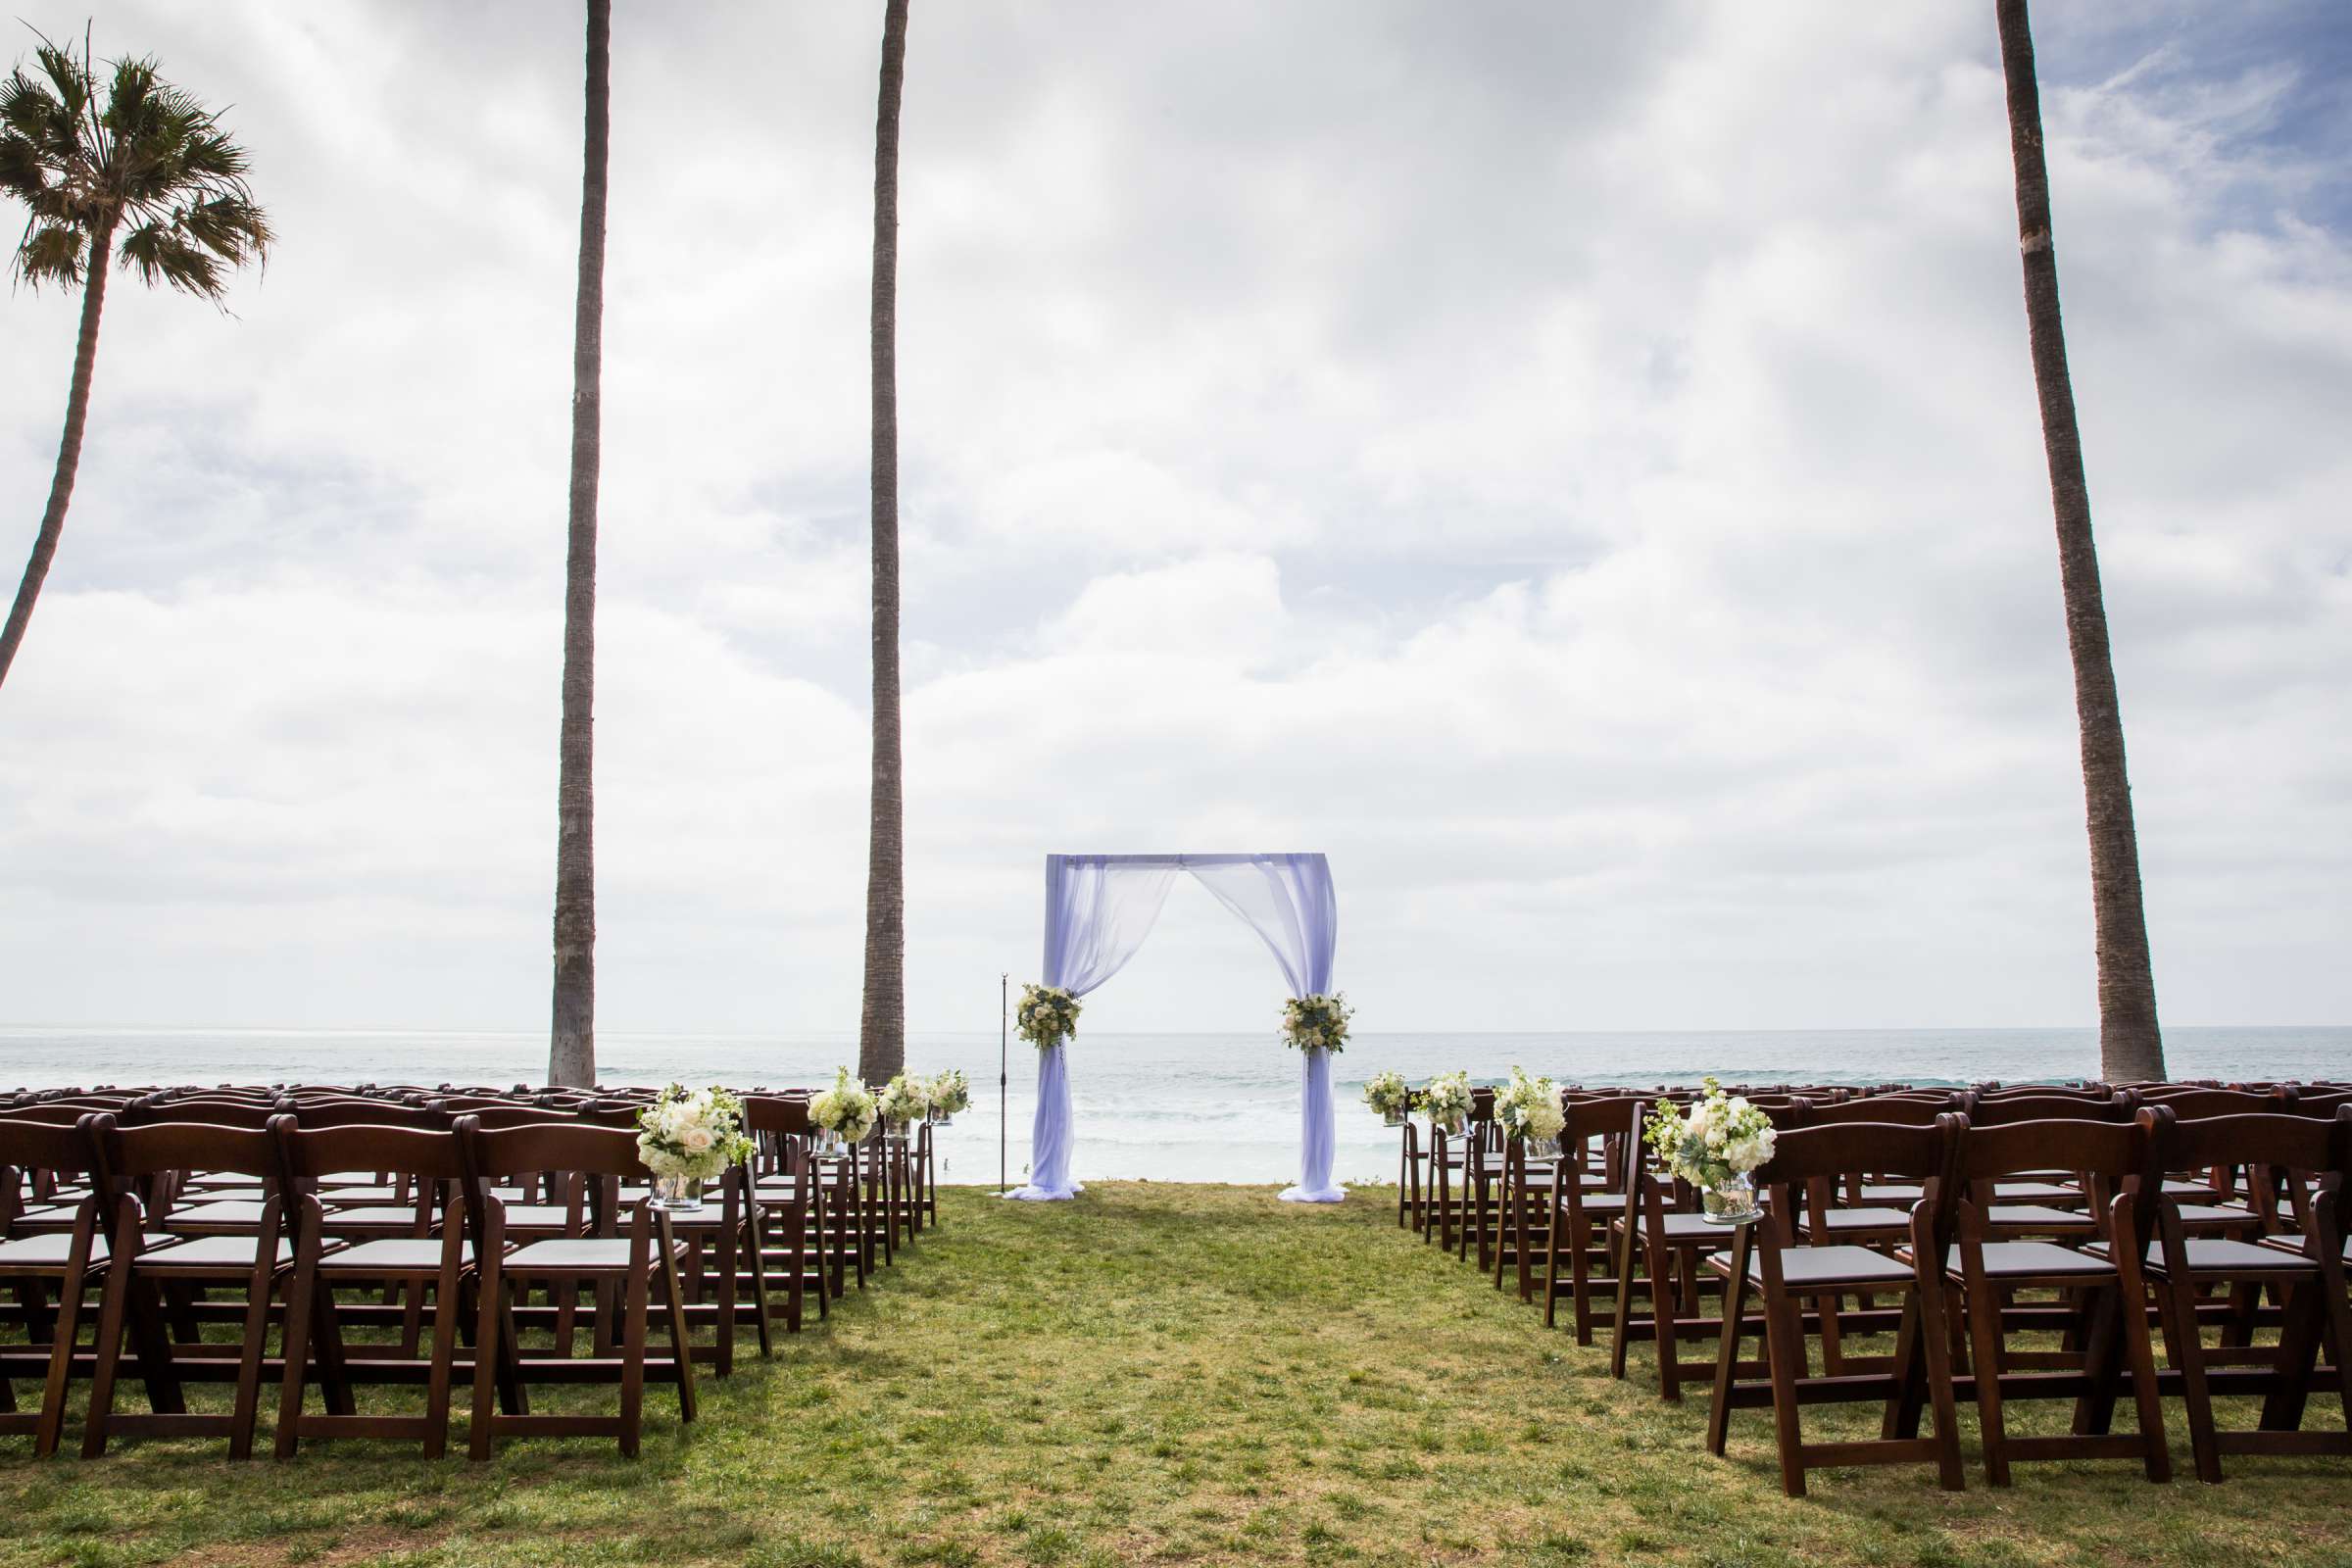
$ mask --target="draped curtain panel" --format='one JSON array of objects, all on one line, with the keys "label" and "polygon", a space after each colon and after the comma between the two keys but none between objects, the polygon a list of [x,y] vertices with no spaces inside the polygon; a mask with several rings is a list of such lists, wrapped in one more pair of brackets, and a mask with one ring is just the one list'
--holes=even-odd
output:
[{"label": "draped curtain panel", "polygon": [[[1083,996],[1105,982],[1135,955],[1155,921],[1178,870],[1190,871],[1225,906],[1253,928],[1274,955],[1294,997],[1330,991],[1337,937],[1336,897],[1326,858],[1320,854],[1048,856],[1043,981]],[[1030,1183],[1008,1196],[1035,1200],[1066,1200],[1082,1189],[1068,1175],[1074,1132],[1065,1046],[1041,1052]],[[1330,1178],[1337,1135],[1328,1051],[1303,1052],[1300,1181],[1280,1195],[1286,1201],[1338,1202],[1346,1195]]]}]

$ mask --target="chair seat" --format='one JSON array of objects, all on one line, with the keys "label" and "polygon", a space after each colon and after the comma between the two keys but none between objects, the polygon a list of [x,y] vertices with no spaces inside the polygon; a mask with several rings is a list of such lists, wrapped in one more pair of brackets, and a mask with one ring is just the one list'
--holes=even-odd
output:
[{"label": "chair seat", "polygon": [[[1856,1208],[1836,1208],[1825,1211],[1820,1229],[1830,1234],[1848,1234],[1859,1232],[1908,1233],[1911,1218],[1906,1210],[1890,1207],[1860,1207]],[[1812,1223],[1809,1219],[1804,1222],[1804,1229],[1811,1230]]]},{"label": "chair seat", "polygon": [[60,1203],[31,1207],[21,1211],[12,1226],[21,1232],[47,1230],[69,1230],[74,1225],[79,1203]]},{"label": "chair seat", "polygon": [[412,1205],[356,1205],[327,1212],[322,1216],[321,1227],[324,1234],[334,1235],[366,1230],[408,1230],[416,1225],[417,1214]]},{"label": "chair seat", "polygon": [[2089,1234],[2096,1233],[2096,1222],[2086,1212],[2027,1203],[2015,1204],[1996,1203],[1986,1212],[1986,1222],[1993,1230],[2014,1229],[2054,1230]]},{"label": "chair seat", "polygon": [[526,1230],[537,1231],[565,1229],[572,1223],[572,1215],[565,1204],[510,1203],[505,1206],[505,1223],[508,1231]]},{"label": "chair seat", "polygon": [[[1584,1191],[1579,1194],[1578,1200],[1585,1210],[1608,1213],[1622,1212],[1625,1202],[1625,1196],[1621,1193]],[[1566,1205],[1564,1197],[1559,1206],[1565,1211]]]},{"label": "chair seat", "polygon": [[[1782,1248],[1780,1251],[1783,1279],[1792,1292],[1837,1285],[1879,1286],[1901,1284],[1915,1279],[1912,1267],[1870,1249],[1853,1245],[1835,1244],[1818,1246]],[[1730,1275],[1730,1254],[1722,1253],[1707,1260],[1715,1273]],[[1747,1274],[1756,1280],[1763,1277],[1761,1250],[1750,1252]]]},{"label": "chair seat", "polygon": [[1894,1204],[1906,1206],[1924,1197],[1924,1187],[1916,1183],[1865,1183],[1858,1189],[1861,1203],[1874,1205]]},{"label": "chair seat", "polygon": [[[518,1248],[501,1260],[500,1266],[510,1272],[578,1273],[626,1271],[629,1267],[631,1244],[627,1238],[569,1238],[539,1241]],[[684,1252],[687,1244],[673,1243],[673,1250]]]},{"label": "chair seat", "polygon": [[[0,1242],[0,1271],[15,1269],[53,1269],[63,1267],[69,1257],[74,1238],[70,1232],[55,1232]],[[109,1241],[103,1234],[92,1238],[91,1261],[102,1261],[109,1256]],[[145,1237],[148,1247],[161,1247],[172,1243],[175,1238],[158,1233]]]},{"label": "chair seat", "polygon": [[2200,1198],[2209,1199],[2220,1195],[2209,1181],[2175,1178],[2167,1178],[2162,1185],[2162,1193],[2167,1197],[2195,1199]]},{"label": "chair seat", "polygon": [[[251,1269],[255,1261],[258,1237],[224,1235],[215,1236],[167,1238],[152,1250],[142,1252],[138,1262],[163,1267],[241,1273]],[[281,1236],[276,1250],[278,1263],[290,1262],[293,1254],[292,1243]]]},{"label": "chair seat", "polygon": [[[2184,1240],[2189,1274],[2243,1274],[2316,1272],[2316,1264],[2283,1249],[2240,1240],[2192,1237]],[[2164,1277],[2162,1243],[2150,1241],[2144,1267],[2152,1277]],[[2108,1250],[2106,1243],[2094,1243],[2084,1250],[2101,1253]]]},{"label": "chair seat", "polygon": [[[318,1266],[322,1270],[349,1271],[381,1271],[393,1273],[430,1273],[440,1269],[445,1244],[441,1238],[400,1238],[367,1241],[320,1256]],[[461,1242],[461,1260],[469,1264],[473,1258],[473,1245],[468,1239]]]},{"label": "chair seat", "polygon": [[2013,1200],[2025,1203],[2046,1203],[2062,1201],[2082,1202],[2086,1196],[2080,1188],[2058,1182],[2034,1180],[2006,1180],[1994,1182],[1994,1200],[2002,1202]]},{"label": "chair seat", "polygon": [[2250,1225],[2256,1223],[2258,1218],[2250,1209],[2234,1205],[2186,1202],[2176,1203],[2177,1211],[2184,1224],[2233,1224]]},{"label": "chair seat", "polygon": [[[1982,1248],[1984,1272],[1988,1278],[2077,1277],[2093,1278],[2112,1277],[2116,1268],[2107,1257],[2043,1241],[2025,1240],[1987,1242]],[[1960,1281],[1963,1272],[1955,1266],[1948,1277]]]},{"label": "chair seat", "polygon": [[174,1205],[163,1220],[164,1228],[174,1231],[217,1231],[220,1232],[251,1231],[260,1225],[265,1204],[257,1200],[225,1200]]}]

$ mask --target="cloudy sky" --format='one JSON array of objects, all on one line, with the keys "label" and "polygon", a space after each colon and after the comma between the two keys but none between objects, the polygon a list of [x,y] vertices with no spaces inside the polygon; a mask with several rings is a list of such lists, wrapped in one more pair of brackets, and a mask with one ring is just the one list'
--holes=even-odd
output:
[{"label": "cloudy sky", "polygon": [[[2087,880],[2069,672],[2022,309],[2005,125],[1990,4],[1757,6],[917,0],[906,74],[902,262],[910,1022],[993,1029],[997,974],[1033,975],[1048,850],[1325,849],[1342,895],[1341,976],[1371,1029],[2086,1024],[2094,1018]],[[237,283],[230,316],[125,287],[110,299],[87,451],[58,564],[0,706],[0,1023],[539,1028],[546,1014],[581,45],[577,5],[100,4],[99,52],[145,52],[228,116],[281,236],[266,276]],[[865,752],[865,299],[878,6],[622,4],[615,29],[599,701],[600,1016],[609,1030],[853,1028],[861,943]],[[2170,1022],[2352,1022],[2352,22],[2334,1],[2041,0],[2038,19],[2064,296],[2135,784],[2160,1002]],[[1247,932],[1184,887],[1144,957],[1092,1005],[1097,1028],[1259,1027],[1281,983]],[[12,583],[44,496],[70,364],[75,301],[19,291],[0,302],[0,564]],[[62,35],[87,8],[26,0],[25,21]]]}]

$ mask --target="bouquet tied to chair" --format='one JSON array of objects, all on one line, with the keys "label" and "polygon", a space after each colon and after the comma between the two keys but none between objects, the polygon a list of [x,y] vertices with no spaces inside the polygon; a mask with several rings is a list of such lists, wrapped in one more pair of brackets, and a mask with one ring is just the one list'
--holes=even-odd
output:
[{"label": "bouquet tied to chair", "polygon": [[1507,1085],[1496,1092],[1494,1113],[1508,1137],[1521,1142],[1523,1154],[1529,1158],[1549,1157],[1558,1152],[1557,1140],[1566,1123],[1555,1082],[1549,1077],[1529,1078],[1520,1067],[1513,1065]]},{"label": "bouquet tied to chair", "polygon": [[839,1067],[833,1087],[813,1097],[808,1105],[809,1120],[832,1143],[854,1146],[863,1142],[875,1126],[881,1112],[875,1095],[861,1084],[853,1080],[848,1067]]},{"label": "bouquet tied to chair", "polygon": [[1743,1097],[1726,1094],[1717,1079],[1709,1075],[1702,1081],[1701,1094],[1686,1110],[1660,1099],[1644,1123],[1643,1140],[1673,1175],[1700,1191],[1702,1213],[1715,1224],[1743,1224],[1758,1217],[1752,1173],[1771,1159],[1777,1135],[1766,1113]]},{"label": "bouquet tied to chair", "polygon": [[654,1208],[688,1211],[701,1206],[701,1187],[753,1156],[754,1143],[745,1133],[742,1102],[726,1090],[708,1087],[691,1091],[672,1083],[650,1104],[639,1110],[637,1145],[641,1158],[655,1179]]}]

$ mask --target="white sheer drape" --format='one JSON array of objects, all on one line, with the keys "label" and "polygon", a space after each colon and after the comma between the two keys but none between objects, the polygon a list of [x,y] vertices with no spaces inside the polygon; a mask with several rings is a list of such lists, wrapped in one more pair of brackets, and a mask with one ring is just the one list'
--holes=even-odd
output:
[{"label": "white sheer drape", "polygon": [[[1064,987],[1080,997],[1102,985],[1133,956],[1156,920],[1178,869],[1173,863],[1102,856],[1049,856],[1043,984]],[[1065,1045],[1040,1051],[1038,1100],[1033,1124],[1031,1180],[1008,1196],[1029,1200],[1065,1200],[1083,1189],[1069,1177],[1073,1118]]]},{"label": "white sheer drape", "polygon": [[[1102,984],[1130,959],[1152,930],[1178,870],[1191,871],[1226,906],[1255,929],[1274,955],[1295,997],[1329,991],[1336,947],[1336,900],[1327,860],[1320,853],[1319,854],[1048,856],[1044,981],[1082,996]],[[1065,1047],[1040,1052],[1038,1104],[1033,1122],[1032,1180],[1009,1196],[1029,1200],[1066,1200],[1082,1189],[1068,1175],[1074,1133]],[[1302,1054],[1300,1180],[1281,1195],[1286,1201],[1338,1202],[1345,1197],[1330,1175],[1337,1136],[1329,1053],[1317,1049]]]},{"label": "white sheer drape", "polygon": [[[1250,924],[1274,954],[1295,997],[1330,991],[1337,933],[1336,897],[1326,858],[1318,853],[1246,857],[1187,857],[1184,864],[1224,905]],[[1336,1145],[1336,1111],[1332,1093],[1330,1052],[1318,1049],[1302,1052],[1300,1173],[1298,1183],[1280,1194],[1283,1200],[1298,1202],[1339,1202],[1345,1191],[1330,1179]]]}]

